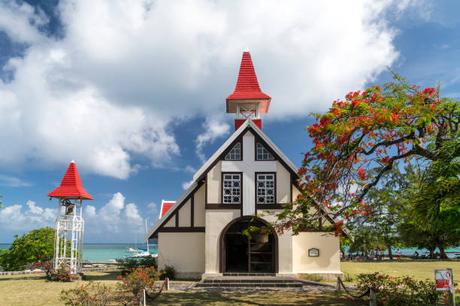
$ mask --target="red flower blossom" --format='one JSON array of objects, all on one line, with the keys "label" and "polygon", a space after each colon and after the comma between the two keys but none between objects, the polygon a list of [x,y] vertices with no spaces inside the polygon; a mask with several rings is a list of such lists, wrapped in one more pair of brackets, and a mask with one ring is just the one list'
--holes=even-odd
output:
[{"label": "red flower blossom", "polygon": [[361,180],[365,180],[367,177],[365,169],[362,167],[360,167],[357,172],[358,175]]}]

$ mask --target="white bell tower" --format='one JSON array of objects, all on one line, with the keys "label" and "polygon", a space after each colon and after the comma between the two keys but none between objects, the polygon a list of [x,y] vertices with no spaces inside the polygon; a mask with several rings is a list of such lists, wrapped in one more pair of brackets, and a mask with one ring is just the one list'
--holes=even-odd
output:
[{"label": "white bell tower", "polygon": [[60,186],[48,194],[51,198],[58,198],[58,206],[56,222],[56,228],[55,245],[53,263],[53,267],[55,271],[63,265],[69,266],[71,274],[77,274],[81,272],[81,267],[83,247],[84,220],[83,217],[83,200],[93,200],[92,196],[84,189],[74,161],[72,161],[69,166],[61,182]]}]

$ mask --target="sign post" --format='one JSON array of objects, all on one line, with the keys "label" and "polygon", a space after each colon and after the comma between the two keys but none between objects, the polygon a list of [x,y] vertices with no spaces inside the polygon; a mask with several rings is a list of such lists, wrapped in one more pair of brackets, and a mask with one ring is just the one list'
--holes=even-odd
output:
[{"label": "sign post", "polygon": [[454,286],[452,269],[448,268],[444,269],[435,269],[435,277],[436,291],[440,291],[443,292],[442,300],[438,302],[438,305],[444,305],[455,306]]}]

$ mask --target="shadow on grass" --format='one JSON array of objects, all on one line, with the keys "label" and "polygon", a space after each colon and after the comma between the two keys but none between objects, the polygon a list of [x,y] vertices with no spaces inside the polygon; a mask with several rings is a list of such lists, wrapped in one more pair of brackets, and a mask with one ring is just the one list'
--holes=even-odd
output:
[{"label": "shadow on grass", "polygon": [[92,272],[88,273],[84,275],[84,280],[89,281],[104,281],[117,280],[117,278],[120,274],[120,271],[108,271],[106,272],[96,272],[98,273]]},{"label": "shadow on grass", "polygon": [[353,300],[334,293],[327,293],[323,294],[306,292],[286,291],[250,291],[246,292],[236,291],[222,291],[214,290],[212,291],[196,292],[192,291],[186,292],[169,292],[161,294],[155,302],[155,305],[245,305],[327,305],[331,306],[336,305],[344,305],[348,306],[357,305],[367,305],[366,301]]},{"label": "shadow on grass", "polygon": [[42,275],[36,275],[25,274],[21,275],[5,276],[1,276],[0,278],[0,282],[5,281],[24,280],[46,280],[46,276],[44,274]]}]

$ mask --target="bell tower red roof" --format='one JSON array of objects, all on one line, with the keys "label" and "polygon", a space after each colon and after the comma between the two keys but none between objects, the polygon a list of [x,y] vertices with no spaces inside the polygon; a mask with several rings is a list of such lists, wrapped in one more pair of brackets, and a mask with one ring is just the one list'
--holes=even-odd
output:
[{"label": "bell tower red roof", "polygon": [[48,194],[49,197],[75,199],[92,200],[93,198],[84,188],[81,181],[75,162],[71,161],[59,187],[58,187]]},{"label": "bell tower red roof", "polygon": [[235,89],[231,95],[227,97],[227,102],[234,100],[269,100],[272,98],[261,91],[256,74],[250,53],[247,51],[243,53],[237,83]]}]

